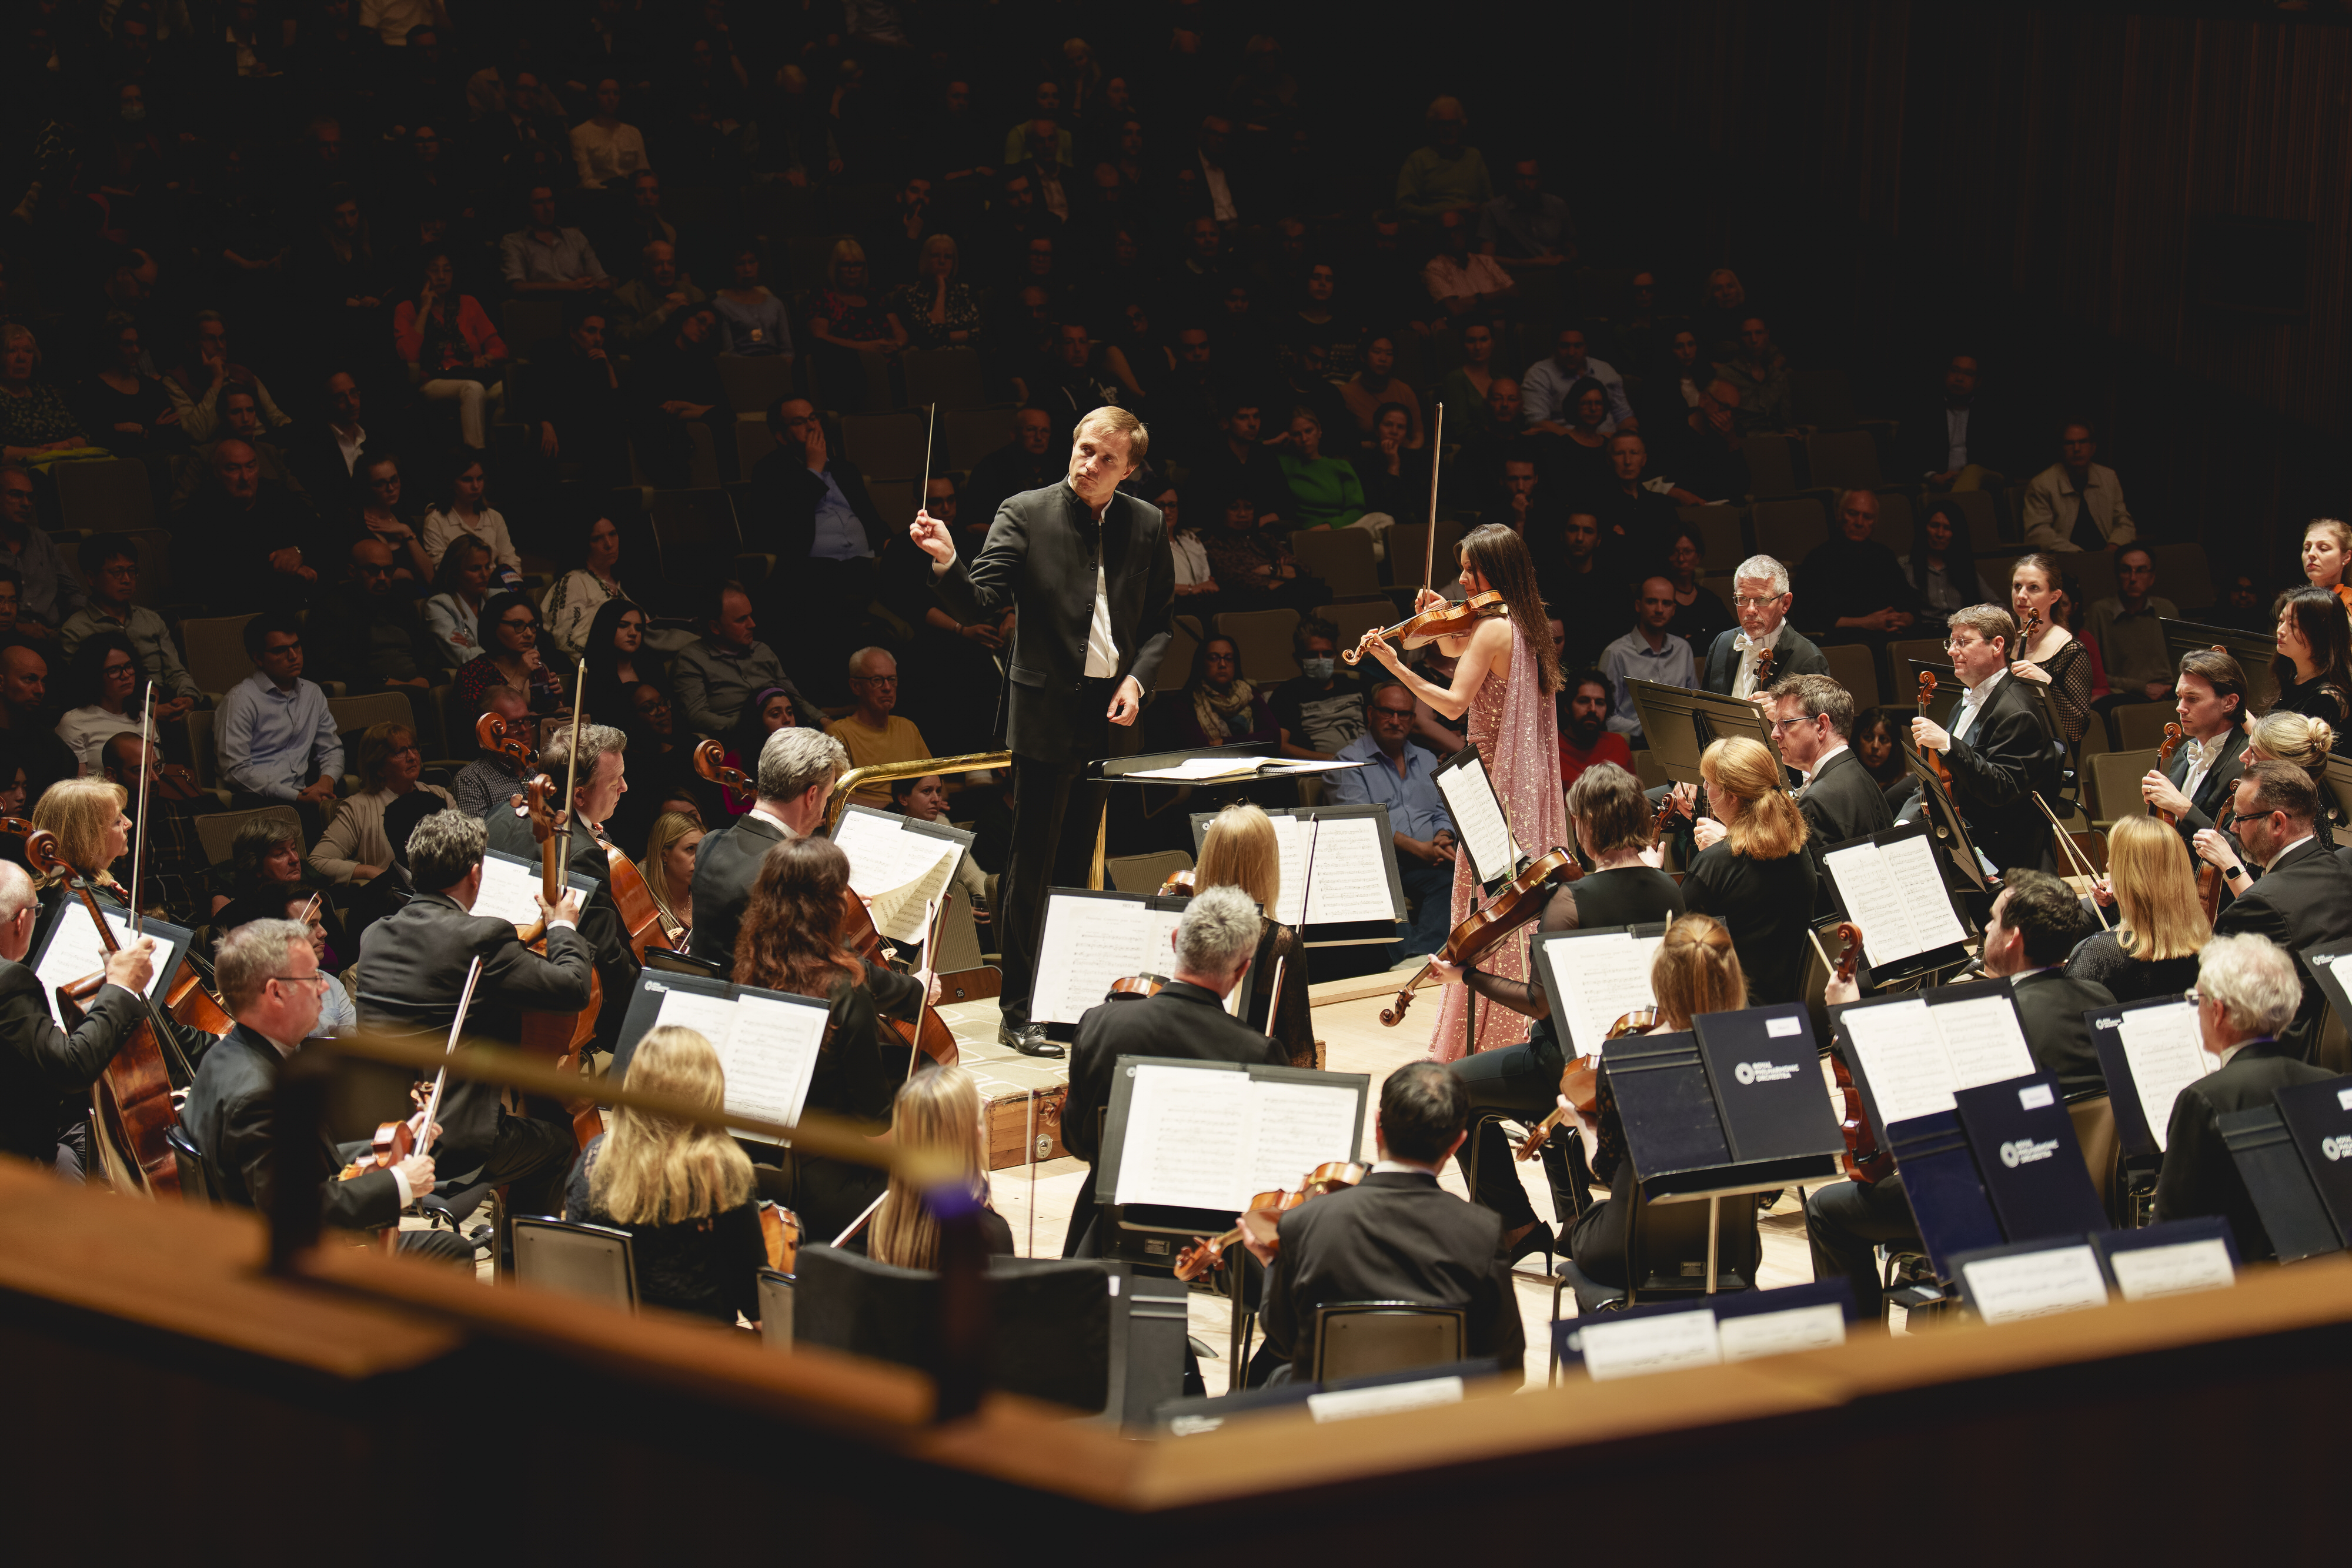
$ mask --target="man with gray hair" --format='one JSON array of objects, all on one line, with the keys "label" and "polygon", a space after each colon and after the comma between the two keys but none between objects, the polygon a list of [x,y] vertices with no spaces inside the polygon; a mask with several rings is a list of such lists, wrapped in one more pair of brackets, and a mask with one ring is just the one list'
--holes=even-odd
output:
[{"label": "man with gray hair", "polygon": [[[1171,939],[1173,972],[1152,995],[1139,999],[1116,992],[1082,1017],[1071,1057],[1069,1094],[1063,1112],[1063,1139],[1068,1150],[1092,1166],[1100,1158],[1096,1141],[1098,1112],[1109,1101],[1118,1060],[1122,1057],[1168,1057],[1288,1067],[1288,1055],[1277,1043],[1243,1025],[1226,1011],[1227,999],[1249,967],[1260,938],[1262,921],[1256,904],[1237,888],[1218,885],[1192,898]],[[1091,1168],[1074,1206],[1065,1257],[1098,1256],[1090,1230],[1097,1218],[1097,1197]]]},{"label": "man with gray hair", "polygon": [[2277,1089],[2333,1078],[2326,1070],[2302,1061],[2283,1040],[2303,999],[2303,983],[2294,956],[2260,935],[2217,935],[2202,948],[2194,998],[2202,1046],[2216,1070],[2181,1089],[2171,1111],[2155,1201],[2157,1221],[2217,1215],[2226,1218],[2242,1261],[2270,1260],[2276,1252],[2218,1124],[2226,1113],[2270,1107]]},{"label": "man with gray hair", "polygon": [[25,965],[40,912],[33,883],[21,865],[0,860],[0,1151],[47,1166],[73,1179],[82,1172],[88,1103],[69,1117],[59,1109],[69,1095],[79,1097],[98,1079],[144,1014],[138,1001],[152,971],[152,937],[125,944],[105,960],[106,984],[86,1004],[86,1018],[70,1035],[57,1028],[34,970]]},{"label": "man with gray hair", "polygon": [[[205,1156],[209,1179],[221,1201],[269,1213],[279,1179],[318,1183],[324,1224],[344,1229],[380,1229],[397,1225],[403,1209],[435,1189],[437,1162],[428,1155],[413,1155],[389,1169],[372,1170],[349,1181],[336,1179],[343,1165],[367,1145],[337,1145],[322,1121],[315,1134],[315,1155],[305,1172],[281,1172],[274,1100],[279,1067],[315,1030],[323,989],[333,978],[320,970],[306,926],[294,921],[265,919],[240,925],[224,940],[215,958],[215,979],[236,1026],[205,1054],[183,1111],[183,1123]],[[470,1267],[477,1250],[471,1242],[452,1232],[419,1230],[402,1234],[402,1250]],[[421,1132],[422,1112],[411,1119],[412,1132]]]},{"label": "man with gray hair", "polygon": [[[1792,601],[1788,568],[1770,556],[1759,554],[1741,562],[1734,573],[1734,608],[1739,627],[1720,633],[1705,655],[1701,689],[1742,699],[1753,699],[1769,680],[1791,674],[1829,673],[1828,663],[1819,648],[1786,622]],[[1771,653],[1769,678],[1761,684],[1757,679],[1759,657],[1768,647]]]},{"label": "man with gray hair", "polygon": [[[831,721],[825,728],[847,748],[852,768],[923,759],[934,755],[916,724],[895,712],[902,695],[897,659],[886,649],[871,646],[859,649],[848,659],[848,683],[857,704],[856,712]],[[852,794],[852,803],[887,810],[890,799],[886,786],[871,783]]]},{"label": "man with gray hair", "polygon": [[775,730],[763,744],[756,768],[754,805],[730,826],[707,833],[697,849],[691,893],[695,919],[689,941],[689,956],[719,966],[721,974],[731,976],[735,941],[767,852],[780,842],[822,831],[832,785],[850,766],[848,752],[839,740],[819,730],[796,727]]},{"label": "man with gray hair", "polygon": [[[559,729],[541,750],[540,771],[551,780],[559,798],[568,778],[575,778],[567,876],[586,879],[594,885],[581,912],[578,929],[594,948],[596,971],[607,1003],[599,1012],[593,1051],[612,1051],[641,966],[611,885],[613,872],[604,829],[628,789],[625,774],[625,733],[614,727],[584,723],[580,731],[577,768],[572,766],[570,728]],[[488,847],[536,863],[541,852],[528,818],[509,810],[492,810],[488,818]]]},{"label": "man with gray hair", "polygon": [[[360,1023],[366,1030],[441,1042],[454,1021],[472,959],[484,964],[464,1030],[469,1038],[520,1043],[524,1012],[575,1015],[590,1005],[593,952],[580,928],[581,896],[574,889],[551,904],[541,894],[534,898],[546,926],[544,956],[525,946],[507,919],[469,913],[481,887],[487,830],[482,822],[452,809],[427,816],[414,829],[406,847],[410,877],[418,893],[406,904],[370,926],[361,937],[356,1002]],[[569,1115],[551,1100],[524,1097],[524,1116],[508,1113],[495,1086],[452,1081],[442,1108],[444,1164],[452,1172],[483,1168],[482,1182],[511,1185],[509,1211],[526,1214],[559,1213],[562,1184],[576,1148]],[[626,1011],[628,992],[605,995],[604,1011],[616,1019]]]}]

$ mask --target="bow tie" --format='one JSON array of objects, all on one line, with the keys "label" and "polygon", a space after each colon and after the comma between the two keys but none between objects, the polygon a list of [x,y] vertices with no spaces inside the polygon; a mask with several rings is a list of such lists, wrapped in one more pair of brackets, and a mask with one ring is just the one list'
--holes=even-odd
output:
[{"label": "bow tie", "polygon": [[1751,639],[1746,632],[1736,632],[1735,649],[1743,653],[1754,652],[1772,645],[1777,643],[1778,633],[1760,639]]}]

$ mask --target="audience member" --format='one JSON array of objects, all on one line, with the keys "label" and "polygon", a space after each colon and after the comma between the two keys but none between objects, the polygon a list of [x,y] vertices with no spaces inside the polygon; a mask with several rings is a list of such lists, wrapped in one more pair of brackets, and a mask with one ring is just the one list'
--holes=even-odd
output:
[{"label": "audience member", "polygon": [[2156,571],[2151,551],[2136,542],[2117,549],[2115,559],[2117,594],[2091,603],[2086,631],[2106,673],[2112,694],[2102,706],[2165,700],[2173,694],[2172,659],[2159,622],[2180,619],[2180,612],[2171,601],[2155,595]]},{"label": "audience member", "polygon": [[1356,675],[1341,672],[1338,659],[1338,631],[1330,622],[1318,617],[1302,621],[1293,632],[1294,655],[1303,674],[1276,687],[1270,707],[1281,740],[1281,756],[1329,761],[1365,733],[1363,687]]},{"label": "audience member", "polygon": [[1368,513],[1363,507],[1363,487],[1353,465],[1342,457],[1323,455],[1324,426],[1319,417],[1304,407],[1294,411],[1286,428],[1287,444],[1276,456],[1291,497],[1287,510],[1292,533],[1303,528],[1361,528],[1373,535],[1376,553],[1381,550],[1378,541],[1395,519],[1384,514]]},{"label": "audience member", "polygon": [[1914,599],[1926,613],[1942,617],[1975,603],[1995,601],[1998,597],[1977,570],[1965,515],[1948,498],[1930,497],[1922,502],[1912,551],[1898,560]]},{"label": "audience member", "polygon": [[616,281],[607,275],[587,235],[579,229],[560,224],[555,191],[551,184],[539,183],[526,192],[527,220],[522,227],[505,235],[501,242],[503,277],[510,292],[522,297],[560,297],[591,291],[611,291]]},{"label": "audience member", "polygon": [[[523,772],[500,751],[483,751],[459,771],[450,790],[457,809],[476,819],[485,818],[494,809],[504,807],[522,790]],[[483,694],[484,711],[496,714],[511,726],[526,719],[530,712],[528,697],[521,690],[511,686],[495,685]]]},{"label": "audience member", "polygon": [[1220,504],[1222,520],[1202,530],[1202,544],[1226,604],[1234,608],[1253,609],[1288,607],[1304,612],[1327,601],[1329,591],[1261,523],[1256,499],[1245,493],[1230,494]]},{"label": "audience member", "polygon": [[[483,695],[492,685],[508,685],[526,693],[532,712],[552,716],[565,711],[571,683],[567,675],[549,666],[542,652],[539,612],[526,593],[505,591],[488,599],[479,613],[480,653],[456,670],[448,700],[451,713],[470,716],[483,711]],[[448,737],[456,755],[470,755],[473,740],[471,732]]]},{"label": "audience member", "polygon": [[362,497],[355,531],[361,539],[383,544],[392,560],[393,578],[403,584],[404,593],[426,592],[435,574],[434,562],[424,548],[421,533],[424,508],[409,501],[399,461],[388,453],[369,458],[360,468]]},{"label": "audience member", "polygon": [[185,452],[189,444],[167,389],[148,367],[141,329],[136,319],[125,311],[109,311],[100,341],[102,362],[77,389],[79,423],[85,432],[94,432],[110,451],[127,458]]},{"label": "audience member", "polygon": [[1917,417],[1902,420],[1898,432],[1905,443],[1905,470],[1920,475],[1932,489],[1982,490],[1986,476],[2004,474],[2011,458],[2010,429],[1997,407],[1989,413],[1979,397],[1980,371],[1977,358],[1957,353],[1945,363],[1940,395]]},{"label": "audience member", "polygon": [[1182,692],[1182,706],[1174,716],[1175,745],[1186,748],[1213,747],[1276,741],[1278,737],[1268,702],[1241,673],[1238,646],[1231,638],[1213,634],[1202,642]]},{"label": "audience member", "polygon": [[824,716],[801,696],[772,648],[756,639],[756,622],[750,596],[739,581],[727,580],[709,592],[704,634],[679,651],[672,673],[677,705],[689,729],[710,737],[723,737],[741,722],[757,691],[776,686],[791,695],[800,724],[823,728]]},{"label": "audience member", "polygon": [[1562,267],[1577,258],[1575,230],[1565,201],[1545,191],[1538,160],[1529,156],[1514,162],[1509,189],[1486,203],[1480,212],[1479,238],[1482,250],[1514,270],[1523,267]]},{"label": "audience member", "polygon": [[1633,601],[1635,618],[1633,629],[1602,648],[1600,665],[1613,684],[1612,707],[1606,724],[1612,731],[1629,737],[1629,745],[1646,747],[1629,682],[1637,679],[1684,688],[1696,686],[1696,672],[1691,645],[1668,630],[1676,608],[1670,579],[1653,575],[1638,583]]},{"label": "audience member", "polygon": [[957,545],[968,555],[976,554],[1003,501],[1014,495],[1051,486],[1060,479],[1066,465],[1052,455],[1054,441],[1052,418],[1044,409],[1022,408],[1013,414],[1011,441],[979,460],[958,496],[960,526]]},{"label": "audience member", "polygon": [[42,355],[32,332],[19,322],[0,326],[0,461],[46,465],[71,453],[97,455],[61,389],[50,382],[35,380],[42,364]]},{"label": "audience member", "polygon": [[2078,421],[2064,424],[2060,433],[2060,460],[2037,475],[2026,485],[2022,507],[2023,542],[2032,549],[2047,551],[2095,550],[2128,543],[2137,535],[2114,469],[2093,461],[2097,449],[2092,426]]},{"label": "audience member", "polygon": [[[856,711],[826,724],[827,731],[845,745],[854,768],[888,763],[918,760],[934,755],[918,727],[906,717],[893,714],[901,695],[898,662],[888,651],[878,646],[859,649],[848,659],[848,682],[857,705]],[[853,794],[852,801],[881,809],[887,805],[887,791],[884,786],[871,785]]]},{"label": "audience member", "polygon": [[213,439],[221,418],[220,399],[225,389],[235,384],[251,391],[267,426],[274,430],[290,424],[293,419],[275,403],[265,386],[249,368],[230,359],[229,334],[220,312],[207,309],[195,312],[186,356],[163,377],[182,429],[191,442],[202,443]]},{"label": "audience member", "polygon": [[1715,376],[1736,392],[1736,423],[1742,434],[1784,429],[1791,423],[1790,380],[1787,361],[1771,338],[1767,323],[1759,317],[1748,317],[1739,324],[1739,350],[1727,360],[1714,364]]},{"label": "audience member", "polygon": [[98,770],[100,747],[115,735],[127,729],[136,731],[141,724],[140,676],[137,657],[128,638],[119,632],[100,632],[82,640],[68,664],[62,686],[62,712],[54,732],[85,773]]},{"label": "audience member", "polygon": [[239,439],[254,449],[259,463],[258,474],[260,485],[307,499],[307,490],[280,443],[268,437],[256,396],[249,387],[230,385],[219,396],[220,421],[214,440],[196,445],[173,460],[174,483],[169,507],[174,514],[182,512],[211,476],[214,455],[221,439]]},{"label": "audience member", "polygon": [[665,239],[652,239],[640,247],[637,275],[616,287],[613,294],[612,335],[625,350],[635,351],[658,340],[680,310],[706,304],[710,297],[678,265],[676,246]]},{"label": "audience member", "polygon": [[1917,618],[1916,591],[1894,553],[1873,537],[1879,519],[1878,498],[1871,490],[1855,488],[1839,492],[1833,504],[1837,534],[1810,552],[1800,568],[1797,580],[1816,617],[1829,617],[1829,624],[1838,630],[1884,635],[1908,630]]},{"label": "audience member", "polygon": [[444,667],[454,671],[477,657],[481,649],[479,620],[495,564],[490,547],[470,534],[461,534],[451,540],[432,580],[435,591],[423,605],[423,618]]},{"label": "audience member", "polygon": [[21,642],[0,646],[0,752],[24,770],[28,799],[36,801],[52,783],[79,775],[79,759],[54,733],[54,721],[47,696],[47,662],[37,648]]},{"label": "audience member", "polygon": [[222,775],[239,805],[291,804],[301,817],[307,838],[315,841],[323,830],[325,805],[334,799],[344,759],[343,746],[323,690],[304,677],[305,648],[299,622],[280,612],[258,614],[244,627],[244,647],[255,664],[255,674],[230,690],[222,700],[215,733]]},{"label": "audience member", "polygon": [[648,163],[645,141],[638,128],[619,119],[623,86],[617,78],[608,76],[593,84],[594,115],[570,130],[569,139],[579,185],[582,190],[599,191],[622,184]]},{"label": "audience member", "polygon": [[310,559],[317,554],[318,527],[309,509],[285,492],[261,486],[257,453],[242,440],[229,438],[215,445],[210,480],[174,530],[174,580],[206,593],[210,608],[223,613],[244,610],[297,610],[308,604],[316,590],[319,573]]},{"label": "audience member", "polygon": [[89,593],[87,605],[67,619],[57,633],[58,648],[71,657],[85,638],[108,631],[124,635],[134,651],[141,681],[157,687],[156,724],[173,723],[204,702],[203,695],[184,665],[166,622],[154,611],[136,601],[140,580],[140,556],[137,545],[125,534],[102,532],[83,540],[77,550]]},{"label": "audience member", "polygon": [[467,447],[482,450],[505,393],[502,380],[509,351],[478,299],[457,290],[455,267],[449,253],[436,249],[425,257],[422,284],[415,299],[403,299],[394,309],[394,352],[408,365],[411,380],[420,396],[434,402],[455,402],[458,406],[460,437]]},{"label": "audience member", "polygon": [[1570,676],[1556,699],[1559,744],[1563,788],[1570,787],[1591,767],[1608,762],[1631,771],[1633,765],[1628,737],[1607,727],[1614,705],[1614,683],[1605,671],[1587,668]]},{"label": "audience member", "polygon": [[1574,422],[1573,399],[1582,391],[1579,383],[1590,380],[1599,384],[1606,400],[1606,412],[1597,430],[1604,437],[1619,429],[1638,429],[1638,423],[1624,391],[1622,378],[1611,365],[1590,358],[1589,339],[1582,328],[1570,325],[1557,332],[1554,353],[1530,366],[1520,379],[1523,425],[1530,431],[1566,436]]},{"label": "audience member", "polygon": [[38,523],[32,472],[12,460],[0,466],[0,564],[18,573],[17,634],[40,640],[49,639],[59,626],[83,607],[84,592],[67,571],[47,531]]},{"label": "audience member", "polygon": [[1675,586],[1676,611],[1668,629],[1689,643],[1696,656],[1712,647],[1717,636],[1738,626],[1736,619],[1718,595],[1699,580],[1704,561],[1705,539],[1697,530],[1679,525],[1667,535],[1665,574]]},{"label": "audience member", "polygon": [[1411,216],[1426,219],[1478,209],[1493,199],[1492,181],[1480,151],[1465,141],[1469,119],[1459,99],[1443,95],[1433,101],[1424,115],[1430,141],[1409,156],[1399,170],[1396,189],[1396,206]]},{"label": "audience member", "polygon": [[1423,268],[1423,281],[1431,301],[1450,317],[1459,318],[1469,313],[1500,314],[1519,302],[1518,284],[1493,256],[1471,250],[1471,220],[1460,211],[1448,211],[1435,217],[1440,248]]},{"label": "audience member", "polygon": [[308,856],[310,867],[319,877],[341,883],[369,881],[383,875],[394,862],[384,824],[387,809],[401,797],[421,790],[437,798],[444,807],[454,809],[457,803],[450,791],[437,785],[421,782],[422,753],[415,730],[399,724],[380,723],[369,727],[360,737],[356,754],[361,789],[343,798],[334,818]]}]

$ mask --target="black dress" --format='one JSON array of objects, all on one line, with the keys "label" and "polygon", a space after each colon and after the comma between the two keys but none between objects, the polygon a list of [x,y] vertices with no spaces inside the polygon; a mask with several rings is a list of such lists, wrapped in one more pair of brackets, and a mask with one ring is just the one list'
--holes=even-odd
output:
[{"label": "black dress", "polygon": [[2324,720],[2341,732],[2347,719],[2347,700],[2345,685],[2322,673],[2309,681],[2297,683],[2282,682],[2271,711],[2288,711]]},{"label": "black dress", "polygon": [[[864,980],[837,982],[829,994],[831,1019],[804,1103],[806,1108],[863,1124],[876,1134],[887,1128],[896,1092],[908,1077],[908,1051],[880,1020],[903,990],[920,988],[912,978],[868,966]],[[816,1156],[797,1155],[793,1204],[813,1239],[830,1241],[887,1188],[887,1174],[878,1168]]]},{"label": "black dress", "polygon": [[1576,913],[1576,927],[1588,930],[1672,920],[1685,911],[1685,901],[1680,887],[1666,873],[1646,866],[1615,868],[1591,873],[1569,884]]},{"label": "black dress", "polygon": [[700,1219],[661,1224],[625,1224],[597,1207],[591,1199],[591,1175],[606,1138],[601,1134],[584,1148],[573,1166],[566,1192],[566,1213],[572,1220],[626,1231],[632,1237],[632,1258],[640,1300],[648,1304],[704,1317],[732,1326],[739,1312],[751,1321],[759,1321],[758,1275],[768,1260],[755,1200]]},{"label": "black dress", "polygon": [[2120,1004],[2164,997],[2178,997],[2196,983],[2199,963],[2197,954],[2163,961],[2135,958],[2125,953],[2115,931],[2101,931],[2084,941],[2068,959],[2063,971],[2067,977],[2105,986]]},{"label": "black dress", "polygon": [[1753,1006],[1801,1000],[1808,942],[1808,915],[1814,904],[1816,874],[1811,859],[1801,847],[1776,860],[1759,861],[1734,852],[1727,840],[1699,852],[1680,887],[1688,909],[1717,917],[1729,931],[1745,976],[1748,1003]]}]

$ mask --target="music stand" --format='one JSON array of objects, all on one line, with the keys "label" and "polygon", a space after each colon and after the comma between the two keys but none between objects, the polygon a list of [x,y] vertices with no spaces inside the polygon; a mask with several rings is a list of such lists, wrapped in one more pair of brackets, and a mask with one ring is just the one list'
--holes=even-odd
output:
[{"label": "music stand", "polygon": [[1780,756],[1769,722],[1757,704],[1719,694],[1631,678],[1625,684],[1633,699],[1653,758],[1674,782],[1697,784],[1703,782],[1698,762],[1707,745],[1716,739],[1732,736],[1747,736],[1760,741],[1778,763]]},{"label": "music stand", "polygon": [[1979,862],[1978,852],[1957,806],[1937,776],[1906,734],[1900,747],[1907,768],[1917,782],[1922,811],[1948,862],[1961,870],[1974,891],[1990,894],[1991,887]]},{"label": "music stand", "polygon": [[[1268,817],[1288,817],[1308,832],[1307,847],[1300,854],[1303,866],[1318,855],[1319,836],[1311,830],[1315,822],[1370,818],[1375,821],[1393,915],[1388,920],[1369,919],[1309,925],[1303,915],[1297,928],[1302,946],[1311,947],[1394,944],[1398,938],[1397,928],[1404,924],[1406,904],[1386,807],[1377,803],[1269,810]],[[1195,857],[1197,861],[1214,814],[1199,812],[1191,814]],[[1312,894],[1311,871],[1301,879],[1309,897]]]},{"label": "music stand", "polygon": [[2176,670],[2183,653],[2221,648],[2237,660],[2245,677],[2247,710],[2264,711],[2276,700],[2277,686],[2270,666],[2276,652],[2273,638],[2268,633],[2252,633],[2234,629],[2181,620],[2160,619],[2159,623]]}]

